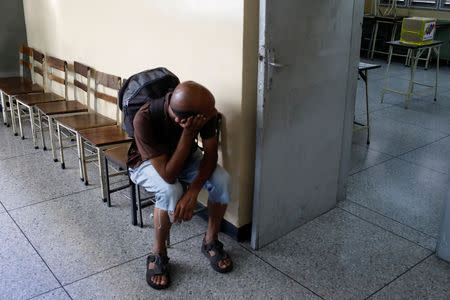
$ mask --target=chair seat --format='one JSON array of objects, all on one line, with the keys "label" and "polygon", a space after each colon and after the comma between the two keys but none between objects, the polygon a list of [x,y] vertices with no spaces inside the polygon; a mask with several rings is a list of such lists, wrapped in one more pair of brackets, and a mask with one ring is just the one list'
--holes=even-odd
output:
[{"label": "chair seat", "polygon": [[64,97],[58,95],[54,93],[39,93],[35,94],[29,94],[17,95],[16,100],[24,104],[25,105],[32,106],[41,103],[53,102],[65,100]]},{"label": "chair seat", "polygon": [[113,126],[109,127],[105,127],[88,129],[79,131],[80,136],[87,141],[93,145],[98,147],[117,144],[127,142],[132,140],[120,126]]},{"label": "chair seat", "polygon": [[48,115],[66,114],[71,113],[88,112],[88,110],[87,106],[77,101],[59,101],[55,102],[41,103],[36,105],[36,108],[42,112],[43,114]]},{"label": "chair seat", "polygon": [[120,167],[125,170],[127,169],[127,165],[126,164],[128,156],[129,145],[127,144],[128,145],[123,145],[109,149],[105,150],[104,154],[106,158],[110,161],[111,161]]},{"label": "chair seat", "polygon": [[34,84],[30,82],[25,82],[21,84],[16,84],[12,83],[5,86],[2,86],[1,89],[6,95],[10,96],[14,96],[23,94],[34,93],[43,93],[44,91],[42,87],[37,84]]},{"label": "chair seat", "polygon": [[86,129],[93,128],[116,125],[116,121],[109,118],[103,116],[97,113],[89,113],[84,115],[66,116],[54,118],[57,122],[74,131],[78,131]]}]

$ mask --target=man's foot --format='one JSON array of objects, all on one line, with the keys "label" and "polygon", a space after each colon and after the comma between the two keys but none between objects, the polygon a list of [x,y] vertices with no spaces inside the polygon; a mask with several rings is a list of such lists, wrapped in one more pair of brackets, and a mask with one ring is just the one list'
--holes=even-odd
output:
[{"label": "man's foot", "polygon": [[222,273],[226,273],[231,271],[233,267],[232,261],[231,259],[225,250],[223,250],[223,244],[219,240],[215,240],[207,244],[205,238],[202,243],[201,249],[203,254],[209,259],[212,267],[216,271]]},{"label": "man's foot", "polygon": [[164,289],[168,287],[170,283],[170,280],[168,266],[169,258],[165,255],[160,254],[156,255],[152,255],[148,256],[147,261],[147,267],[146,278],[147,282],[152,288],[157,289]]}]

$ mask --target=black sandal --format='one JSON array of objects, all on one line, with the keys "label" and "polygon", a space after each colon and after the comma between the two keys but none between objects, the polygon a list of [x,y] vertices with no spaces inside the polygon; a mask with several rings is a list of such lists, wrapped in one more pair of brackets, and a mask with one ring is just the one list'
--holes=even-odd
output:
[{"label": "black sandal", "polygon": [[[211,265],[214,270],[220,273],[227,273],[231,271],[233,267],[233,263],[227,252],[223,250],[223,245],[220,241],[216,240],[210,243],[206,243],[206,239],[203,239],[201,250],[204,255],[210,260]],[[230,264],[228,267],[224,268],[220,268],[219,263],[221,261],[226,259],[230,259]],[[213,251],[216,255],[212,255],[208,252]]]},{"label": "black sandal", "polygon": [[[147,264],[146,279],[148,284],[153,288],[159,290],[164,289],[168,287],[170,283],[170,280],[168,266],[169,258],[166,256],[161,254],[155,255],[152,254],[147,257]],[[162,275],[166,277],[166,279],[167,283],[164,285],[160,285],[156,284],[151,280],[154,275]],[[150,263],[154,263],[154,267],[153,269],[149,269],[149,265]]]}]

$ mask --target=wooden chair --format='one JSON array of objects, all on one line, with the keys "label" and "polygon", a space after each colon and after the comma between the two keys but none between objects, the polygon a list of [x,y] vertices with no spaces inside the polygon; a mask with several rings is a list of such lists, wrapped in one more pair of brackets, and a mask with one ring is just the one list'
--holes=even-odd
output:
[{"label": "wooden chair", "polygon": [[[19,60],[20,76],[10,77],[6,77],[0,78],[0,94],[2,87],[6,87],[14,85],[20,85],[25,83],[26,81],[31,82],[31,77],[33,70],[32,57],[33,49],[20,44],[19,53]],[[10,126],[7,115],[8,111],[8,106],[2,95],[0,95],[1,99],[2,117],[3,117],[4,125]],[[25,78],[24,66],[28,69],[30,74],[30,78]]]},{"label": "wooden chair", "polygon": [[[31,77],[33,70],[32,57],[33,49],[29,47],[22,45],[20,45],[19,52],[19,58],[20,76],[10,77],[6,77],[0,78],[0,88],[3,86],[14,85],[14,84],[18,85],[22,84],[27,81],[31,83],[32,79]],[[24,67],[25,67],[29,70],[30,74],[30,78],[25,77]]]},{"label": "wooden chair", "polygon": [[[16,98],[17,112],[19,123],[19,129],[22,139],[24,139],[24,135],[22,121],[22,111],[21,107],[23,106],[26,112],[29,116],[32,133],[33,143],[36,150],[38,147],[36,132],[38,128],[42,133],[42,122],[41,118],[38,118],[39,123],[35,125],[35,105],[40,103],[59,102],[65,101],[68,95],[68,81],[67,83],[68,73],[67,62],[57,58],[49,56],[46,61],[46,67],[44,73],[48,81],[49,81],[50,91],[39,94],[30,94],[18,95]],[[64,86],[64,96],[59,95],[55,92],[52,92],[53,84],[55,82]],[[55,69],[64,73],[64,79],[54,74]],[[43,145],[44,149],[45,151],[45,145]]]},{"label": "wooden chair", "polygon": [[[27,68],[31,68],[32,80],[10,79],[5,80],[5,82],[0,88],[0,93],[2,105],[3,119],[7,124],[7,108],[9,104],[10,121],[14,135],[17,135],[15,116],[15,109],[14,104],[16,95],[19,95],[31,93],[44,93],[44,88],[35,83],[35,75],[38,74],[42,77],[43,86],[45,86],[45,78],[43,70],[44,66],[44,60],[45,56],[41,53],[33,49],[32,52],[32,62],[26,62],[21,58],[21,66],[26,66]],[[29,48],[24,48],[24,52],[30,51]],[[36,65],[37,62],[40,66]],[[27,56],[30,53],[26,53]],[[23,73],[23,67],[21,72]]]},{"label": "wooden chair", "polygon": [[[101,181],[102,201],[107,202],[108,197],[107,193],[106,174],[107,172],[104,167],[104,151],[111,148],[116,147],[121,144],[126,144],[127,148],[132,140],[121,127],[119,124],[118,126],[94,128],[79,131],[79,141],[81,145],[80,149],[81,151],[82,173],[86,186],[88,183],[88,176],[86,166],[87,162],[97,162]],[[95,150],[95,154],[86,157],[85,152],[85,146],[86,144]],[[108,178],[108,185],[109,183],[109,176]]]},{"label": "wooden chair", "polygon": [[[87,129],[94,128],[113,126],[118,123],[119,115],[119,109],[117,104],[117,93],[120,87],[121,81],[120,77],[96,71],[95,75],[94,109],[94,111],[80,115],[58,117],[54,118],[56,122],[59,140],[61,165],[63,169],[65,168],[64,151],[65,146],[63,145],[62,129],[67,130],[72,136],[76,136],[77,148],[78,146],[80,173],[80,179],[84,181],[82,154],[84,155],[84,149],[82,152],[79,131]],[[116,113],[116,119],[112,119],[104,116],[97,112],[99,100],[111,103],[115,105]],[[100,92],[100,86],[114,90],[116,94],[116,96],[112,96],[102,92]]]},{"label": "wooden chair", "polygon": [[[35,106],[38,112],[39,123],[47,126],[49,133],[50,142],[52,151],[53,159],[56,163],[58,161],[56,153],[55,138],[55,132],[54,128],[55,118],[63,116],[71,116],[88,113],[90,102],[90,78],[91,68],[76,61],[74,63],[74,100],[68,100],[66,96],[66,101],[51,102],[35,104]],[[86,96],[86,105],[80,102],[78,90],[79,88]],[[46,145],[45,138],[44,129],[41,125],[41,139],[44,150],[46,149]]]},{"label": "wooden chair", "polygon": [[[111,189],[110,178],[122,175],[128,175],[128,169],[126,164],[128,156],[128,151],[130,146],[128,144],[108,149],[104,151],[104,162],[105,184],[107,200],[107,206],[110,207],[111,205],[111,194],[129,187],[132,186],[132,192],[135,192],[134,184],[128,176],[128,183],[124,185]],[[135,225],[137,224],[136,212],[137,208],[136,206],[135,195],[131,199],[131,216],[132,224]],[[113,173],[109,172],[111,162],[118,169]]]}]

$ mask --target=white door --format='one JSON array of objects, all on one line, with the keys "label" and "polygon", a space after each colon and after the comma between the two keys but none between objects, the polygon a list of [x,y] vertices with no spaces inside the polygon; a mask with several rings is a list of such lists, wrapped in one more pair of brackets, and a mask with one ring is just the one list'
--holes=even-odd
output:
[{"label": "white door", "polygon": [[351,0],[260,0],[260,39],[258,79],[257,132],[254,208],[253,212],[252,247],[256,249],[276,239],[309,220],[325,212],[335,206],[343,167],[342,158],[348,156],[351,140],[351,126],[356,85],[359,48],[364,1]]}]

